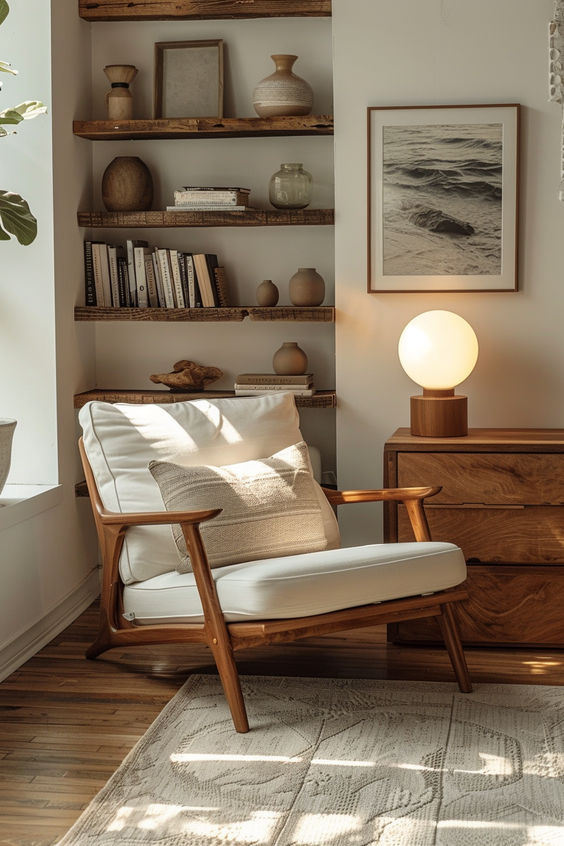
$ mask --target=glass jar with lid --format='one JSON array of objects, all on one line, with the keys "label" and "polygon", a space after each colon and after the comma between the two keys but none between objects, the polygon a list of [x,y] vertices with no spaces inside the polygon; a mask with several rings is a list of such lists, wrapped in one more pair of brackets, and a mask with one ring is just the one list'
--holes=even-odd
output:
[{"label": "glass jar with lid", "polygon": [[304,169],[302,163],[282,163],[278,171],[271,176],[269,187],[269,195],[270,203],[277,209],[299,209],[307,207],[311,201],[312,185],[312,175]]}]

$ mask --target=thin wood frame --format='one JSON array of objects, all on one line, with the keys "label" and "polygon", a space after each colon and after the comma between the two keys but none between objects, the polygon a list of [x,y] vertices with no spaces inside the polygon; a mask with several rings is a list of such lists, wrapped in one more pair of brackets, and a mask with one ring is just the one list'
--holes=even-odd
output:
[{"label": "thin wood frame", "polygon": [[[195,118],[221,118],[223,114],[223,39],[170,42],[155,42],[154,110],[154,119]],[[201,58],[212,56],[215,64],[215,55],[217,51],[217,64],[216,77],[208,79],[193,75],[183,80],[167,77],[167,55],[171,59],[177,55],[176,51],[186,51],[186,59],[195,59],[199,50]],[[172,102],[168,102],[173,83],[186,94],[176,98],[179,102],[177,106]],[[198,97],[194,94],[203,89],[204,96]],[[192,99],[186,93],[193,92]]]},{"label": "thin wood frame", "polygon": [[367,289],[369,293],[478,291],[483,292],[516,291],[518,287],[518,254],[520,123],[520,104],[503,104],[371,107],[367,108]]},{"label": "thin wood frame", "polygon": [[[471,692],[472,686],[451,605],[466,598],[467,594],[463,586],[427,595],[387,601],[302,618],[229,623],[225,621],[200,531],[200,524],[217,516],[219,509],[187,512],[145,512],[132,514],[109,512],[103,507],[81,437],[79,447],[101,550],[103,566],[98,636],[85,655],[93,659],[110,648],[144,644],[200,642],[208,645],[213,654],[236,731],[243,733],[250,729],[233,652],[239,649],[271,643],[284,642],[354,628],[426,617],[438,617],[456,679],[462,692]],[[123,586],[119,571],[119,559],[126,531],[132,526],[171,524],[180,524],[186,542],[204,614],[204,623],[135,625],[123,617]],[[324,490],[329,502],[335,506],[355,502],[398,501],[406,505],[416,541],[430,541],[430,535],[422,501],[440,491],[436,486],[389,490],[341,491]]]}]

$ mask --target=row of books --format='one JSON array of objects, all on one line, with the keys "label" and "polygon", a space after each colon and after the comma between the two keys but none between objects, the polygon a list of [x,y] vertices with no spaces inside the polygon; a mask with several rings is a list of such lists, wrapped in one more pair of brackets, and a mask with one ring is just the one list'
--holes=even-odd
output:
[{"label": "row of books", "polygon": [[296,375],[288,375],[265,373],[246,373],[237,375],[234,385],[235,396],[251,396],[260,393],[283,391],[290,392],[297,396],[312,396],[315,392],[313,381],[313,374],[309,373]]},{"label": "row of books", "polygon": [[207,187],[185,186],[174,191],[174,206],[167,206],[167,211],[214,211],[218,210],[233,211],[243,211],[248,209],[250,189],[237,187]]},{"label": "row of books", "polygon": [[128,240],[125,246],[117,246],[103,242],[84,241],[85,290],[85,306],[156,308],[228,307],[224,270],[219,264],[217,255],[188,253],[166,248],[150,247],[146,241]]}]

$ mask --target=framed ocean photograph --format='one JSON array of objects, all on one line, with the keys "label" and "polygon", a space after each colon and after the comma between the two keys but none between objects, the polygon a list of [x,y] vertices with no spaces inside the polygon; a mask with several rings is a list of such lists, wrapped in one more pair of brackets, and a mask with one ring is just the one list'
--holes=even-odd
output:
[{"label": "framed ocean photograph", "polygon": [[516,104],[454,106],[368,107],[368,293],[443,291],[516,291],[518,286],[518,191],[520,106]]}]

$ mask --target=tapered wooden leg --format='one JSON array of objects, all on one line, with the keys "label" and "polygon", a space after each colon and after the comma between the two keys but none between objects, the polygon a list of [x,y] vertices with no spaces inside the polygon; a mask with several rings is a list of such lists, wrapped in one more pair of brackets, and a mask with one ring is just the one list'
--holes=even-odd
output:
[{"label": "tapered wooden leg", "polygon": [[222,685],[228,704],[236,731],[240,733],[245,733],[249,731],[249,725],[238,672],[231,647],[230,642],[216,643],[212,642],[211,646]]},{"label": "tapered wooden leg", "polygon": [[472,685],[456,621],[453,612],[451,603],[446,603],[441,606],[442,612],[438,619],[443,637],[459,687],[460,691],[466,693],[472,692]]}]

